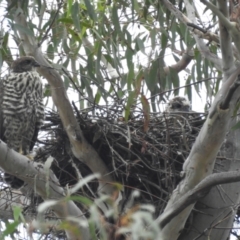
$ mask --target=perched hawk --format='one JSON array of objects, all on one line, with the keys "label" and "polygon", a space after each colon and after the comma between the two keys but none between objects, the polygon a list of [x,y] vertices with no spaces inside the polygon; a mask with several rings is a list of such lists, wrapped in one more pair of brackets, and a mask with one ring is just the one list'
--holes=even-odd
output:
[{"label": "perched hawk", "polygon": [[168,105],[167,106],[165,111],[171,113],[189,112],[191,112],[191,105],[189,101],[185,98],[183,97],[177,96],[175,97],[169,101]]},{"label": "perched hawk", "polygon": [[[22,57],[14,61],[11,67],[12,71],[9,76],[0,81],[0,138],[7,143],[8,147],[13,149],[16,151],[26,155],[32,150],[37,139],[38,132],[44,120],[44,113],[43,96],[42,83],[39,74],[35,71],[35,67],[40,67],[33,57],[27,56],[26,57]],[[24,182],[8,174],[5,174],[5,179],[12,187],[17,188]]]},{"label": "perched hawk", "polygon": [[172,99],[169,102],[164,112],[166,114],[169,116],[173,117],[178,120],[187,120],[191,122],[191,126],[196,127],[202,126],[205,120],[202,118],[202,114],[191,110],[191,105],[189,101],[185,98],[180,96],[177,96]]}]

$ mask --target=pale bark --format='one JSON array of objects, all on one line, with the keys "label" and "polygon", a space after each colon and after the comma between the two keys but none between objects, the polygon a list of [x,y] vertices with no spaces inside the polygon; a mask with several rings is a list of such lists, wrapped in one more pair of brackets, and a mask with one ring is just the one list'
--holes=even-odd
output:
[{"label": "pale bark", "polygon": [[[63,199],[65,196],[64,188],[60,187],[57,179],[54,174],[50,170],[49,176],[45,171],[42,164],[33,162],[26,157],[18,153],[11,149],[9,149],[5,143],[1,141],[0,144],[0,162],[1,168],[5,171],[10,174],[18,177],[26,183],[33,189],[36,189],[37,194],[41,196],[44,200],[49,199],[54,200]],[[86,221],[85,215],[81,211],[72,201],[59,201],[58,203],[52,206],[52,209],[60,219],[66,219],[70,217],[75,217],[83,221]],[[70,230],[65,230],[70,240],[81,239],[90,239],[89,230],[87,226],[84,227],[77,224],[71,224],[75,226],[80,229],[82,236],[76,236],[75,233]]]},{"label": "pale bark", "polygon": [[[168,211],[164,213],[164,220],[162,217],[161,222],[161,227],[164,227],[170,220],[176,216],[187,207],[192,204],[193,204],[201,198],[205,196],[211,189],[213,187],[217,185],[230,183],[239,182],[240,182],[240,171],[229,171],[231,172],[219,173],[215,173],[210,175],[204,179],[197,185],[191,190],[186,193],[183,197],[178,200],[172,208],[168,209]],[[213,197],[214,200],[218,200],[219,202],[219,198]],[[199,226],[195,226],[197,230]],[[231,205],[227,207],[233,207]]]},{"label": "pale bark", "polygon": [[[240,92],[235,92],[233,98],[225,98],[240,73],[239,69],[235,70],[236,68],[233,63],[231,47],[231,39],[227,30],[230,29],[238,51],[240,48],[240,44],[236,42],[240,35],[236,30],[234,25],[230,23],[221,11],[207,2],[203,1],[218,15],[222,22],[221,36],[226,48],[223,52],[223,61],[209,50],[202,38],[203,35],[201,31],[194,29],[194,36],[198,47],[203,56],[211,61],[215,64],[216,68],[220,70],[224,69],[224,79],[226,82],[217,96],[210,110],[210,113],[193,147],[189,156],[184,165],[183,177],[182,181],[172,195],[164,213],[160,216],[158,220],[162,229],[162,235],[158,238],[165,239],[177,239],[193,207],[193,203],[185,208],[182,212],[169,221],[165,222],[167,216],[179,203],[179,199],[183,200],[183,204],[187,204],[185,199],[205,177],[212,174],[216,157],[227,132],[235,103]],[[44,57],[34,38],[28,35],[23,32],[19,32],[22,40],[22,45],[26,53],[35,57],[37,61],[45,67],[41,68],[39,72],[48,80],[51,86],[53,100],[58,108],[60,116],[69,138],[72,145],[73,154],[80,160],[84,162],[94,172],[99,172],[103,175],[100,181],[100,191],[109,194],[113,194],[114,190],[109,183],[113,181],[113,177],[108,175],[108,171],[103,162],[89,144],[85,140],[74,116],[60,77],[59,72],[45,66],[50,66]],[[231,216],[226,218],[228,221],[227,225],[231,224],[234,215],[234,211],[227,209],[231,202],[236,203],[239,199],[238,191],[234,191],[234,184],[224,190],[231,197],[231,201],[226,201],[226,199],[216,200],[219,190],[212,190],[210,199],[206,197],[207,203],[212,206],[218,206],[214,213],[214,219],[208,218],[211,222],[206,224],[208,222],[203,219],[197,218],[201,222],[198,229],[199,233],[206,233],[206,229],[212,231],[212,220],[220,221],[229,211]],[[168,1],[164,0],[165,4],[173,14],[186,24],[194,22],[196,17],[194,13],[194,9],[189,1],[185,1],[189,14],[188,18],[180,12]],[[16,12],[15,21],[23,26],[27,28],[26,20],[20,8]],[[233,170],[236,166],[239,167],[238,161],[233,164],[224,165],[226,171]],[[3,166],[5,170],[14,175],[19,176],[15,171]],[[32,180],[27,180],[27,176],[25,171],[21,179],[32,184]],[[44,196],[46,190],[38,186],[37,191]],[[219,218],[215,218],[217,211],[225,207]],[[57,199],[63,197],[63,194],[58,194]],[[224,233],[224,237],[229,232],[224,229]],[[184,239],[191,239],[197,235],[191,235],[191,237]],[[237,154],[230,157],[240,158]],[[24,166],[23,162],[19,165],[20,167]],[[75,209],[72,205],[69,210]],[[218,198],[223,198],[221,193]],[[240,140],[235,141],[238,145]],[[57,212],[61,209],[54,209]],[[216,239],[220,239],[220,234]],[[231,102],[228,107],[229,99]],[[4,164],[0,160],[0,164]]]},{"label": "pale bark", "polygon": [[[229,125],[231,117],[237,98],[240,94],[239,90],[237,90],[240,83],[238,79],[240,72],[240,67],[227,79],[218,93],[209,112],[209,114],[193,146],[190,153],[183,166],[183,172],[184,178],[174,191],[164,211],[160,216],[158,220],[161,227],[161,223],[165,217],[169,209],[173,208],[180,198],[186,194],[191,190],[202,180],[208,175],[212,174],[216,157],[225,138]],[[192,204],[186,208],[177,216],[169,222],[166,226],[162,228],[160,239],[177,239],[184,226],[187,219],[194,205]]]},{"label": "pale bark", "polygon": [[[230,94],[234,80],[238,86],[239,82],[236,77],[240,72],[233,63],[233,55],[231,41],[231,34],[234,40],[238,34],[233,25],[227,19],[228,11],[227,13],[226,1],[220,3],[220,10],[207,1],[203,1],[215,13],[220,17],[220,40],[222,51],[222,58],[223,56],[222,67],[224,76],[222,89],[218,93],[214,102],[210,110],[210,113],[191,151],[189,156],[184,165],[185,177],[174,192],[164,212],[159,218],[160,225],[163,224],[162,234],[161,239],[177,239],[184,226],[185,222],[193,207],[193,204],[185,208],[179,215],[174,218],[165,226],[164,220],[170,212],[175,210],[182,200],[182,204],[186,204],[187,198],[197,184],[204,178],[212,173],[216,157],[230,125],[232,112],[239,96],[239,90],[234,94]],[[206,233],[212,239],[226,239],[229,233],[237,207],[233,208],[239,200],[239,192],[235,187],[240,185],[238,182],[219,189],[215,188],[210,193],[205,199],[205,203],[204,207],[211,206],[205,210],[205,214],[194,214],[193,220],[194,224],[191,231],[183,234],[181,239],[194,239],[199,236],[206,240]],[[207,47],[199,38],[196,33],[194,36],[200,52],[212,62],[212,57],[206,53]],[[185,1],[188,17],[191,21],[195,22],[194,8],[189,1]],[[240,167],[238,160],[231,164],[224,165],[225,171],[230,171]],[[231,98],[231,104],[227,107],[220,108]],[[235,156],[231,155],[231,158],[239,157],[235,146],[234,150]],[[212,229],[217,226],[224,227],[221,231]],[[235,137],[237,144],[240,141]],[[240,48],[236,44],[237,49]],[[230,96],[226,97],[227,93]],[[227,145],[233,144],[232,142]]]},{"label": "pale bark", "polygon": [[[227,78],[231,75],[231,71],[235,68],[234,61],[232,46],[232,38],[230,33],[230,29],[227,28],[224,23],[223,24],[220,18],[219,21],[220,44],[222,55],[222,59],[223,73],[226,79]],[[225,17],[224,19],[229,17],[228,14],[227,2],[225,0],[219,7],[219,9],[222,15],[226,16]]]},{"label": "pale bark", "polygon": [[[180,238],[181,240],[188,239],[194,239],[196,238],[202,240],[208,237],[213,240],[226,240],[230,232],[233,225],[233,221],[237,210],[240,199],[240,182],[223,185],[213,188],[207,196],[200,200],[198,202],[195,207],[196,211],[193,212],[193,216],[192,221],[189,227],[187,232],[184,232]],[[225,172],[237,170],[239,171],[240,167],[240,153],[239,149],[240,143],[240,139],[239,130],[234,131],[230,131],[224,143],[220,153],[221,158],[218,158],[215,165],[215,171],[220,172]]]},{"label": "pale bark", "polygon": [[187,50],[183,55],[182,57],[177,63],[170,66],[166,67],[163,68],[165,73],[165,74],[169,74],[169,70],[170,72],[172,68],[173,69],[178,73],[183,70],[186,69],[186,68],[192,60],[193,58],[193,51],[191,50]]},{"label": "pale bark", "polygon": [[[211,190],[209,194],[205,198],[200,200],[196,206],[197,211],[193,212],[192,222],[188,228],[188,231],[183,233],[180,239],[204,239],[208,238],[216,240],[226,240],[229,235],[233,222],[239,201],[240,200],[239,191],[240,184],[238,182],[217,187]],[[223,73],[226,79],[228,78],[235,67],[233,60],[232,41],[232,36],[236,41],[236,34],[239,35],[239,32],[235,34],[235,26],[228,21],[228,9],[226,1],[219,0],[218,3],[219,4],[218,8],[210,3],[205,1],[203,1],[206,5],[210,6],[211,10],[217,14],[219,18],[220,39],[222,56]],[[221,151],[222,159],[218,159],[215,165],[215,170],[219,172],[226,172],[240,169],[240,152],[238,149],[240,144],[239,131],[230,131],[225,141]],[[236,119],[231,120],[230,126],[232,126],[236,123]],[[237,43],[237,48],[239,48]],[[239,49],[238,54],[239,56]]]},{"label": "pale bark", "polygon": [[202,0],[200,1],[205,4],[216,16],[218,16],[219,19],[225,28],[227,28],[231,33],[232,38],[236,48],[238,51],[238,55],[240,52],[240,44],[239,40],[240,36],[240,32],[239,32],[237,24],[235,22],[231,22],[220,10],[217,6],[213,5],[210,1]]}]

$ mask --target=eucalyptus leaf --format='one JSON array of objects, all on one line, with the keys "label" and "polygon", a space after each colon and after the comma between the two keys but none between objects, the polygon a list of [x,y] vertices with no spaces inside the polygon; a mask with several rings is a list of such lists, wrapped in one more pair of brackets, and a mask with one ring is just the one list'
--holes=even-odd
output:
[{"label": "eucalyptus leaf", "polygon": [[85,4],[89,15],[92,20],[97,21],[97,18],[93,5],[92,5],[90,0],[84,0],[84,2]]},{"label": "eucalyptus leaf", "polygon": [[81,31],[80,22],[80,18],[79,11],[80,13],[79,4],[76,0],[72,6],[71,10],[71,14],[74,25],[76,28],[79,33]]}]

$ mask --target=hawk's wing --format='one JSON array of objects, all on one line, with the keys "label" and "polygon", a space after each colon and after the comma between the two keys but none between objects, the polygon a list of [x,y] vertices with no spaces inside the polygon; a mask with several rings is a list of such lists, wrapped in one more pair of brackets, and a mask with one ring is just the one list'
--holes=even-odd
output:
[{"label": "hawk's wing", "polygon": [[4,141],[4,130],[5,132],[3,125],[3,120],[4,122],[2,110],[3,96],[4,88],[3,83],[3,79],[0,79],[0,139]]},{"label": "hawk's wing", "polygon": [[33,148],[37,140],[39,129],[40,131],[40,125],[37,123],[36,123],[33,136],[29,144],[30,144],[29,150],[32,151]]}]

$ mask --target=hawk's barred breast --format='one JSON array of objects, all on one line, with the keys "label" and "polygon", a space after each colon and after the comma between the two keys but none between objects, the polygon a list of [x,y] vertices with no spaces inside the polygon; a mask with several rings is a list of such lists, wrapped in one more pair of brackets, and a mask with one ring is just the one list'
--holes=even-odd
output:
[{"label": "hawk's barred breast", "polygon": [[[1,106],[1,110],[3,117],[3,124],[4,132],[2,137],[7,143],[9,147],[17,151],[21,150],[24,154],[28,154],[34,145],[37,137],[38,131],[43,122],[44,118],[43,92],[42,87],[42,83],[39,75],[34,69],[34,59],[29,57],[30,60],[28,60],[33,62],[29,69],[30,70],[24,70],[21,72],[12,72],[8,77],[3,80],[3,93]],[[19,62],[21,66],[25,66],[23,61],[27,61],[27,56],[26,58]]]},{"label": "hawk's barred breast", "polygon": [[11,73],[8,77],[3,83],[4,91],[2,108],[4,116],[10,115],[12,116],[18,113],[22,113],[28,111],[29,109],[36,110],[36,114],[43,120],[42,114],[44,110],[44,107],[42,101],[42,95],[43,97],[42,89],[42,85],[39,74],[34,71],[29,72],[19,73]]},{"label": "hawk's barred breast", "polygon": [[[0,83],[0,138],[7,143],[8,146],[13,149],[26,155],[32,150],[37,139],[38,132],[44,120],[44,113],[43,96],[42,83],[39,74],[35,71],[35,67],[41,67],[30,55],[25,57],[22,57],[14,61],[12,65],[12,71],[9,76],[3,79]],[[6,182],[16,189],[23,185],[23,181],[7,173],[4,176]]]}]

